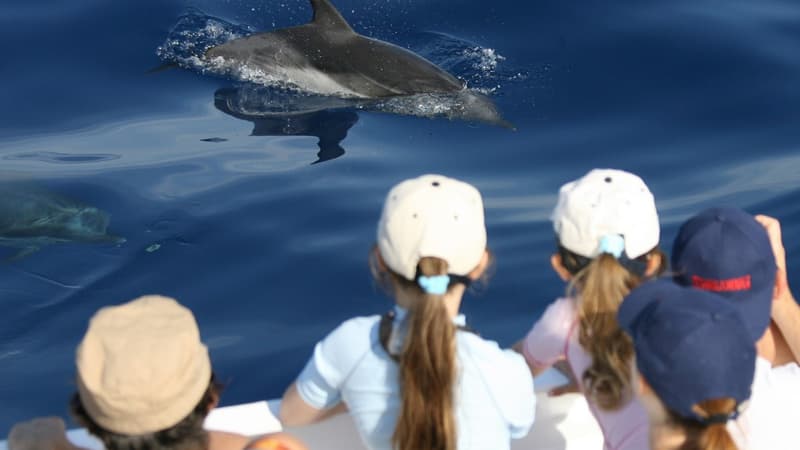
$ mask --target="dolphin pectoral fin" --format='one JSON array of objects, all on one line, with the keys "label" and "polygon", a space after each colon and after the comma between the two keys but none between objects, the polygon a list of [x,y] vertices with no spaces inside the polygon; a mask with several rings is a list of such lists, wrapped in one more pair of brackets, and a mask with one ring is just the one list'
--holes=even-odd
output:
[{"label": "dolphin pectoral fin", "polygon": [[30,247],[26,247],[21,250],[17,253],[5,259],[4,262],[9,263],[22,259],[39,250],[41,248],[34,246]]},{"label": "dolphin pectoral fin", "polygon": [[312,165],[320,163],[334,159],[339,157],[345,154],[345,150],[340,146],[338,141],[334,142],[323,141],[321,138],[318,143],[319,148],[319,152],[317,154],[318,159],[310,164]]},{"label": "dolphin pectoral fin", "polygon": [[329,0],[309,0],[313,9],[313,16],[312,23],[316,25],[331,31],[336,31],[354,33],[351,27]]}]

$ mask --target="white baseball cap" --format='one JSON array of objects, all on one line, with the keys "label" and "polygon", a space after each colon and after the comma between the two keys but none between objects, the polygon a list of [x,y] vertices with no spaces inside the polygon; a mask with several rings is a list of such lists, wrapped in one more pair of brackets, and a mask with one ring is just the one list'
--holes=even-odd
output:
[{"label": "white baseball cap", "polygon": [[658,245],[660,237],[660,227],[654,197],[642,179],[635,175],[625,171],[610,169],[593,169],[581,178],[563,185],[560,190],[558,203],[553,212],[551,219],[560,244],[572,252],[585,257],[593,258],[599,255],[601,239],[610,235],[620,235],[624,240],[624,250],[628,258],[636,258],[648,252]]},{"label": "white baseball cap", "polygon": [[383,261],[394,272],[409,280],[414,280],[419,260],[424,257],[438,257],[448,262],[448,272],[457,275],[466,275],[478,266],[486,249],[487,239],[481,194],[476,188],[465,182],[439,175],[424,175],[417,178],[405,180],[392,188],[386,198],[377,230],[378,247]]}]

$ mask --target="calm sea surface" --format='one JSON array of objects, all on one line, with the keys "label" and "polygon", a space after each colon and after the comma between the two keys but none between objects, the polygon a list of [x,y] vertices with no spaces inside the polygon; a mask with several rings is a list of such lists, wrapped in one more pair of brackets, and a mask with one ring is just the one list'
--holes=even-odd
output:
[{"label": "calm sea surface", "polygon": [[[564,289],[547,264],[554,240],[548,219],[559,186],[595,167],[621,168],[640,174],[655,193],[663,224],[663,246],[668,250],[679,223],[709,205],[734,205],[782,219],[792,282],[800,282],[800,125],[800,6],[795,0],[731,1],[698,0],[618,1],[336,0],[336,4],[358,32],[412,48],[489,95],[517,131],[436,116],[445,105],[433,98],[410,116],[404,104],[375,109],[321,102],[338,108],[306,120],[274,121],[223,108],[232,99],[249,107],[317,104],[313,96],[260,87],[211,73],[190,62],[193,50],[231,36],[303,23],[311,14],[306,0],[95,1],[5,0],[0,4],[0,93],[0,184],[36,192],[34,199],[92,206],[110,215],[108,233],[126,238],[122,243],[71,242],[43,246],[39,251],[0,265],[0,436],[16,421],[36,415],[66,415],[66,403],[73,389],[73,352],[94,310],[151,292],[174,296],[195,311],[218,374],[228,384],[223,404],[278,397],[308,358],[312,345],[346,317],[384,312],[391,303],[372,284],[366,263],[384,195],[396,181],[425,173],[441,173],[473,182],[485,196],[490,245],[496,255],[496,272],[486,290],[468,298],[463,306],[474,329],[506,346],[522,335],[550,301]],[[0,258],[12,258],[18,250],[0,246]],[[22,212],[0,208],[0,222]],[[151,70],[172,61],[184,68]]]}]

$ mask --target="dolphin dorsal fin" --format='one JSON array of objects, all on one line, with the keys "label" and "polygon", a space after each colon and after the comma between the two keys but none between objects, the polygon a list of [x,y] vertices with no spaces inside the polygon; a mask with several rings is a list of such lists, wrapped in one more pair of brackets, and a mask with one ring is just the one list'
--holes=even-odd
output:
[{"label": "dolphin dorsal fin", "polygon": [[313,10],[313,17],[312,21],[314,24],[332,31],[339,31],[352,33],[354,32],[347,22],[329,0],[310,0]]}]

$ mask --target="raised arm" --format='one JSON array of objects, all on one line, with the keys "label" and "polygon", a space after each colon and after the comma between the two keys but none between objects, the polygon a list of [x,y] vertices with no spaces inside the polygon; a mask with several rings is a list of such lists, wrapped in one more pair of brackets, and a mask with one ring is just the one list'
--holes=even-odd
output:
[{"label": "raised arm", "polygon": [[772,309],[772,319],[792,353],[795,362],[800,363],[800,308],[792,293],[788,284],[785,251],[782,241],[780,222],[776,219],[765,215],[758,215],[754,217],[767,231],[775,257],[777,270]]},{"label": "raised arm", "polygon": [[535,377],[552,367],[559,372],[568,380],[565,384],[552,388],[548,393],[549,396],[557,396],[570,393],[576,393],[581,392],[580,387],[568,363],[565,359],[560,359],[551,365],[543,364],[539,364],[526,355],[524,350],[525,342],[525,338],[514,344],[511,348],[522,355],[526,362],[533,376]]},{"label": "raised arm", "polygon": [[546,365],[542,365],[538,364],[533,361],[524,353],[525,338],[515,343],[511,348],[515,351],[523,356],[531,372],[534,377],[541,373],[545,370],[551,366]]}]

